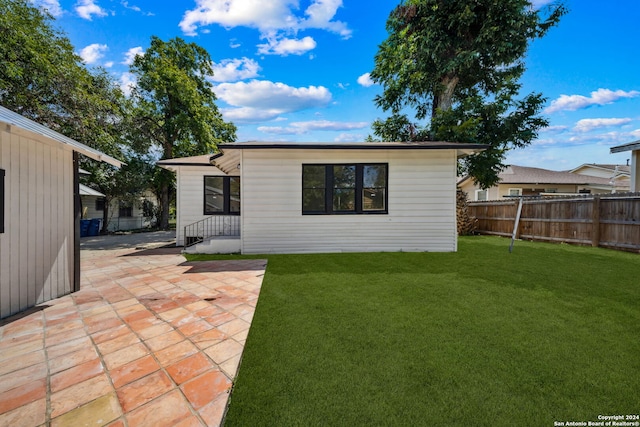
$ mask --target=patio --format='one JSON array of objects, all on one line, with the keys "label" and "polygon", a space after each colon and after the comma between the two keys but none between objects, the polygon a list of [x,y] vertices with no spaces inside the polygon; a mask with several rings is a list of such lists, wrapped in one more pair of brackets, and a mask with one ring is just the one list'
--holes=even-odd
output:
[{"label": "patio", "polygon": [[152,248],[147,245],[147,249],[82,250],[82,288],[79,292],[45,303],[27,313],[0,321],[0,425],[40,426],[95,425],[120,426],[218,426],[223,418],[233,380],[237,372],[260,290],[266,265],[266,260],[218,261],[187,263],[176,248]]}]

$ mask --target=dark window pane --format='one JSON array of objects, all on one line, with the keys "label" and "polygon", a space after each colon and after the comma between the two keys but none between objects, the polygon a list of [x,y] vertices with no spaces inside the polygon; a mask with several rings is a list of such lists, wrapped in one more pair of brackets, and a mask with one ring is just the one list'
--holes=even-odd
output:
[{"label": "dark window pane", "polygon": [[224,181],[223,177],[205,177],[205,214],[224,212]]},{"label": "dark window pane", "polygon": [[103,211],[105,206],[105,199],[103,198],[97,198],[95,201],[95,210],[99,211]]},{"label": "dark window pane", "polygon": [[303,211],[308,212],[325,212],[325,189],[305,189],[303,193]]},{"label": "dark window pane", "polygon": [[333,211],[337,212],[340,211],[344,212],[347,211],[355,211],[355,189],[334,189],[333,198]]},{"label": "dark window pane", "polygon": [[229,208],[230,212],[236,213],[240,212],[240,177],[230,177],[230,193],[229,195],[230,199],[229,204]]},{"label": "dark window pane", "polygon": [[363,165],[363,188],[375,188],[386,187],[386,165]]},{"label": "dark window pane", "polygon": [[385,200],[386,200],[384,188],[363,188],[363,211],[385,210]]},{"label": "dark window pane", "polygon": [[325,188],[325,165],[303,165],[303,188]]},{"label": "dark window pane", "polygon": [[356,169],[355,165],[339,165],[333,167],[334,179],[334,188],[356,188]]}]

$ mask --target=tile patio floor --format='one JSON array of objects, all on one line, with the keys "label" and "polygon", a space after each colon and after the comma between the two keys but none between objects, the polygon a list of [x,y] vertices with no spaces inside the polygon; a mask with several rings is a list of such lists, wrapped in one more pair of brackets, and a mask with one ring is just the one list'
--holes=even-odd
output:
[{"label": "tile patio floor", "polygon": [[218,426],[223,418],[232,381],[236,374],[257,301],[266,265],[266,260],[218,261],[187,263],[175,248],[147,250],[122,249],[82,252],[82,286],[79,292],[46,303],[26,316],[2,321],[0,328],[0,426],[74,426],[78,425],[107,426]]}]

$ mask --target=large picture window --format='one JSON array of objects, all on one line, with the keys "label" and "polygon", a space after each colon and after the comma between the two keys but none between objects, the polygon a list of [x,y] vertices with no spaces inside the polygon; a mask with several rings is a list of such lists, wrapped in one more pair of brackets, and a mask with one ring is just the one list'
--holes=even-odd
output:
[{"label": "large picture window", "polygon": [[240,177],[218,176],[204,176],[204,215],[240,215]]},{"label": "large picture window", "polygon": [[387,182],[388,164],[305,164],[302,171],[302,214],[338,214],[361,213],[387,213]]}]

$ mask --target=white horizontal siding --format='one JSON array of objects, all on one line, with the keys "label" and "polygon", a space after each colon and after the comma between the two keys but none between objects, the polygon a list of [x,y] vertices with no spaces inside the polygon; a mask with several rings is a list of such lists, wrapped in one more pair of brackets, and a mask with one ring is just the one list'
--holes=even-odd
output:
[{"label": "white horizontal siding", "polygon": [[45,137],[28,132],[8,131],[3,129],[0,133],[0,168],[5,169],[5,232],[0,235],[0,317],[5,317],[45,301],[70,293],[73,288],[74,243],[73,202],[73,172],[72,151]]},{"label": "white horizontal siding", "polygon": [[180,166],[176,168],[177,170],[177,189],[178,187],[176,210],[177,208],[176,246],[184,246],[184,227],[209,216],[204,214],[204,176],[224,176],[225,174],[217,168],[212,166]]},{"label": "white horizontal siding", "polygon": [[[294,253],[317,252],[396,251],[456,251],[455,195],[456,159],[454,150],[421,150],[409,151],[387,150],[259,150],[243,149],[242,154],[242,253]],[[350,215],[302,215],[302,163],[388,163],[388,214]]]}]

